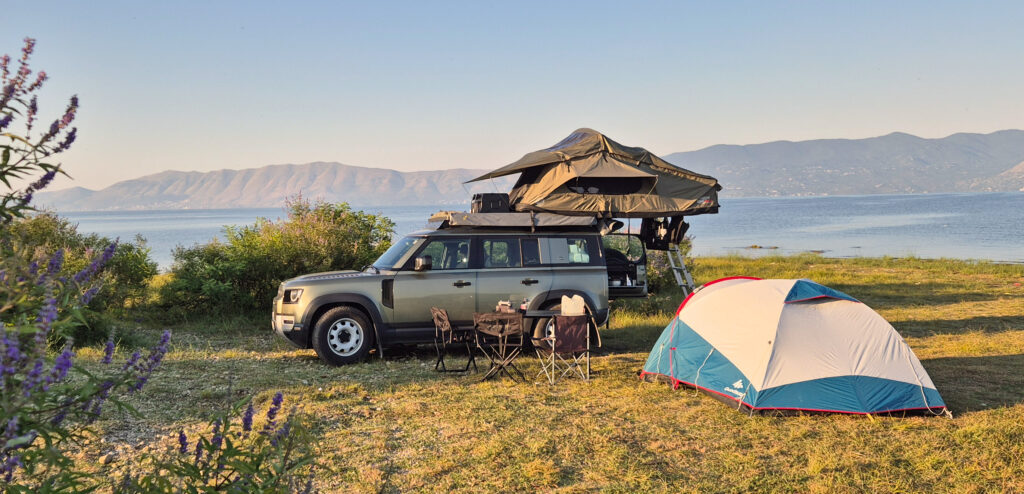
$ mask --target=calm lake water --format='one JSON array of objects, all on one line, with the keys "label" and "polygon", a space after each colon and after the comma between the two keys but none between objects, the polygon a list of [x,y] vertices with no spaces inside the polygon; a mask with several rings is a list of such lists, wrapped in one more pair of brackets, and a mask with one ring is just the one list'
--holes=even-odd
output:
[{"label": "calm lake water", "polygon": [[[1024,263],[1024,193],[986,193],[978,194],[875,195],[798,198],[722,198],[720,214],[691,217],[689,234],[694,238],[694,254],[699,255],[718,255],[732,253],[753,256],[818,251],[829,257],[916,256],[926,258],[942,257]],[[162,270],[170,267],[174,246],[190,246],[222,235],[224,225],[249,225],[260,217],[275,219],[284,216],[283,209],[228,209],[209,210],[70,212],[61,214],[79,224],[79,230],[129,240],[139,233],[145,238]],[[397,235],[426,227],[426,218],[441,207],[369,207],[365,211],[383,214],[395,221]],[[638,229],[640,220],[632,220],[632,226]]]}]

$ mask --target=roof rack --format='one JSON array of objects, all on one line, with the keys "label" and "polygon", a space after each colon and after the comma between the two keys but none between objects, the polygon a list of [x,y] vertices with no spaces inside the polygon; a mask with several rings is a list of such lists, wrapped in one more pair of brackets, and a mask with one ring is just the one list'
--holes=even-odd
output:
[{"label": "roof rack", "polygon": [[612,231],[612,222],[595,216],[572,216],[549,213],[519,212],[500,212],[478,213],[454,211],[440,211],[430,216],[428,222],[433,228],[438,229],[457,227],[518,228],[542,229],[551,228],[591,228],[601,230],[602,234]]}]

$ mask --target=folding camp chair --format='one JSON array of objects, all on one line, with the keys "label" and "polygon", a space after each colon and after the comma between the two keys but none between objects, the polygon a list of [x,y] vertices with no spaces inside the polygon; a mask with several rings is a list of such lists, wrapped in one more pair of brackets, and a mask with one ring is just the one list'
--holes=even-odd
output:
[{"label": "folding camp chair", "polygon": [[[434,344],[438,355],[434,370],[441,372],[467,372],[472,365],[474,371],[478,370],[476,365],[474,352],[471,346],[473,339],[473,331],[460,329],[452,326],[446,310],[431,306],[431,313],[435,328]],[[468,360],[465,367],[460,369],[448,369],[445,363],[445,358],[448,353],[448,347],[453,346],[464,346],[468,355]]]},{"label": "folding camp chair", "polygon": [[541,365],[541,371],[537,375],[544,374],[551,385],[566,376],[577,376],[586,381],[590,380],[590,324],[593,319],[590,315],[555,315],[554,320],[554,327],[551,333],[541,338],[534,338],[534,347]]}]

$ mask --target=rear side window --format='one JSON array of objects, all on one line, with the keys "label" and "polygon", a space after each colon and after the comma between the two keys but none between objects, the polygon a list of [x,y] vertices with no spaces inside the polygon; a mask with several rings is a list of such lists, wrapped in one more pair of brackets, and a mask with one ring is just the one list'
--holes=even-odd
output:
[{"label": "rear side window", "polygon": [[591,260],[591,248],[589,239],[585,237],[580,238],[570,238],[566,239],[568,248],[568,262],[571,264],[590,264]]},{"label": "rear side window", "polygon": [[577,237],[552,237],[543,239],[542,258],[544,264],[589,264],[596,263],[600,254],[594,239],[587,236]]},{"label": "rear side window", "polygon": [[517,239],[485,239],[482,243],[484,268],[498,268],[521,267],[521,263],[519,243]]}]

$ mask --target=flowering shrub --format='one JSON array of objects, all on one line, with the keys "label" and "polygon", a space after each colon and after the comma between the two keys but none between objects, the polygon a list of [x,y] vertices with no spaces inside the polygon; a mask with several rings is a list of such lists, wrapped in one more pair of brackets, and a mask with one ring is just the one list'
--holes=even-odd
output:
[{"label": "flowering shrub", "polygon": [[149,458],[143,475],[127,476],[118,488],[118,492],[232,492],[243,493],[312,492],[312,471],[315,461],[315,453],[312,439],[302,417],[293,412],[283,421],[278,418],[283,402],[283,395],[279,391],[274,396],[265,414],[262,426],[254,428],[255,409],[251,403],[242,411],[243,402],[236,404],[229,413],[218,416],[210,422],[206,434],[189,436],[183,429],[179,433],[177,446],[171,454]]},{"label": "flowering shrub", "polygon": [[[89,490],[91,479],[64,453],[90,434],[89,425],[97,419],[107,404],[131,410],[120,398],[141,390],[168,350],[170,333],[165,331],[159,343],[145,356],[137,351],[122,363],[114,363],[114,341],[106,343],[102,369],[90,371],[74,364],[75,355],[69,339],[60,353],[51,359],[47,347],[52,335],[66,334],[82,321],[82,311],[100,291],[100,275],[118,248],[117,242],[102,247],[75,269],[65,271],[67,260],[63,247],[50,252],[17,242],[12,233],[11,222],[32,210],[31,195],[45,187],[60,170],[58,165],[43,161],[71,147],[78,130],[70,127],[78,108],[78,98],[73,96],[63,115],[36,138],[31,137],[38,113],[37,91],[48,77],[42,71],[33,78],[28,63],[36,42],[26,38],[18,68],[12,74],[9,55],[0,56],[0,166],[0,182],[8,189],[0,195],[0,388],[0,488],[7,492],[43,492]],[[15,134],[13,130],[15,116],[25,119],[25,134]],[[15,182],[43,174],[22,190]]]},{"label": "flowering shrub", "polygon": [[[119,397],[140,391],[167,352],[170,333],[165,331],[160,341],[145,357],[138,350],[122,363],[114,363],[114,341],[107,341],[102,369],[89,371],[74,365],[74,354],[70,339],[61,353],[51,360],[47,354],[47,341],[52,333],[80,318],[80,310],[96,292],[95,278],[109,259],[117,244],[112,244],[90,264],[70,277],[58,277],[63,264],[63,250],[58,250],[42,268],[35,263],[21,264],[17,258],[5,257],[0,275],[0,315],[3,325],[0,341],[0,483],[12,489],[47,490],[78,489],[86,478],[64,454],[65,445],[76,443],[89,434],[87,426],[98,419],[106,402],[131,410]],[[32,316],[24,310],[35,293],[43,293],[43,301]]]},{"label": "flowering shrub", "polygon": [[[86,324],[72,328],[71,334],[79,344],[101,343],[107,336],[104,312],[122,312],[129,307],[138,307],[144,300],[150,279],[157,274],[157,266],[150,256],[150,250],[146,247],[144,239],[137,237],[133,242],[118,242],[99,279],[102,283],[83,311]],[[96,253],[101,252],[114,242],[107,238],[92,234],[78,233],[76,225],[52,213],[36,213],[27,217],[14,219],[8,226],[8,231],[0,245],[0,255],[6,256],[17,255],[41,259],[43,253],[64,251],[64,267],[59,275],[66,277],[88,265]]]},{"label": "flowering shrub", "polygon": [[[49,127],[33,136],[38,118],[38,99],[36,94],[48,78],[46,71],[40,71],[33,77],[29,63],[36,41],[27,37],[16,69],[12,68],[10,55],[0,56],[0,134],[4,139],[0,141],[0,181],[9,189],[0,195],[0,226],[32,209],[30,204],[33,194],[46,187],[58,173],[62,173],[58,164],[50,163],[48,158],[70,148],[77,136],[77,128],[71,126],[77,113],[79,102],[77,96],[72,96],[63,115],[52,122]],[[29,178],[42,171],[42,176],[21,191],[12,187],[12,180]],[[13,131],[16,115],[24,119],[24,134],[18,134]]]},{"label": "flowering shrub", "polygon": [[320,201],[312,203],[300,197],[287,202],[288,218],[283,221],[260,220],[256,225],[226,228],[226,243],[216,242],[175,250],[171,281],[161,288],[160,296],[162,304],[170,310],[183,310],[189,313],[238,313],[242,311],[264,310],[271,302],[281,281],[291,277],[312,272],[360,268],[371,263],[389,247],[394,224],[385,217],[352,210],[346,203],[333,204]]}]

